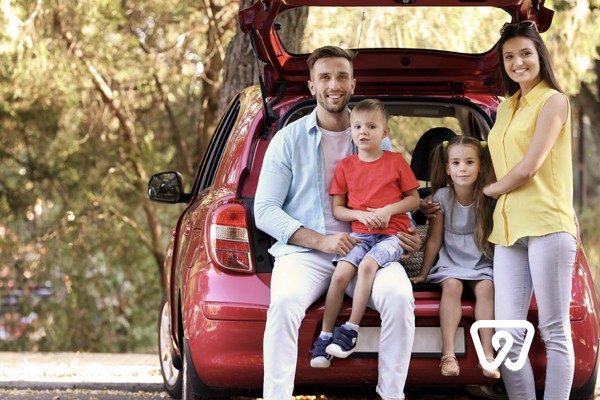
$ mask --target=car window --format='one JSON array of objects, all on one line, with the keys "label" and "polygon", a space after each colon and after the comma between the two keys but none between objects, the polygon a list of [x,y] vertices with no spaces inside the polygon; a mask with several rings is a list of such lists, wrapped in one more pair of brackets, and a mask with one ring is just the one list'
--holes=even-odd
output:
[{"label": "car window", "polygon": [[[381,97],[378,99],[385,103],[389,116],[390,138],[393,150],[402,153],[409,162],[417,142],[424,133],[433,127],[445,127],[451,129],[458,134],[462,134],[482,138],[486,138],[491,126],[491,119],[480,109],[471,102],[459,99],[409,98],[389,98]],[[314,100],[298,104],[292,108],[288,112],[280,121],[279,129],[312,111],[315,104]],[[363,98],[353,98],[350,103],[350,108]]]},{"label": "car window", "polygon": [[[494,7],[414,7],[308,7],[308,18],[303,37],[299,40],[297,35],[285,35],[286,27],[282,24],[278,25],[278,34],[287,52],[294,54],[307,54],[324,45],[338,45],[342,47],[355,49],[366,48],[397,48],[442,50],[470,54],[484,53],[491,49],[499,38],[499,31],[503,24],[511,20],[509,14],[502,10]],[[294,12],[293,8],[285,12]]]},{"label": "car window", "polygon": [[193,190],[193,193],[198,193],[212,185],[224,150],[228,139],[238,117],[240,109],[240,101],[236,97],[232,102],[226,111],[215,131],[212,137],[209,145],[204,154],[202,162],[198,172]]}]

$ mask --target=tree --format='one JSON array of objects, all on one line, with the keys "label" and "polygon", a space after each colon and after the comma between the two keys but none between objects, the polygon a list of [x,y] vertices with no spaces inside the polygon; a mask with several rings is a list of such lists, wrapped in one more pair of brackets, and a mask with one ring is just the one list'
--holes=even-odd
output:
[{"label": "tree", "polygon": [[[240,4],[226,0],[183,0],[167,4],[161,0],[0,0],[0,237],[0,282],[25,290],[18,311],[24,315],[35,312],[40,317],[21,341],[6,343],[0,347],[14,349],[115,351],[120,350],[146,350],[155,346],[155,310],[160,299],[160,279],[169,233],[182,207],[152,204],[145,197],[147,178],[156,171],[177,169],[191,179],[225,104],[242,88],[257,81],[259,68],[246,35],[236,30],[238,6],[247,7],[253,0],[240,0]],[[568,93],[577,94],[580,81],[586,81],[582,97],[597,96],[590,75],[581,74],[589,68],[587,61],[596,57],[598,5],[592,2],[554,1],[557,12],[551,31],[546,35]],[[313,35],[315,30],[305,31],[308,10],[301,9],[279,20],[293,39]],[[39,290],[49,288],[53,294],[40,301]],[[375,31],[380,25],[374,19],[364,26]]]},{"label": "tree", "polygon": [[[45,318],[31,337],[37,337],[36,344],[22,343],[22,347],[61,350],[125,350],[154,344],[154,311],[160,299],[159,286],[167,238],[162,229],[172,224],[180,210],[151,203],[145,197],[145,184],[155,169],[178,169],[192,176],[215,120],[214,105],[227,37],[236,9],[227,1],[181,1],[165,9],[162,0],[129,1],[85,0],[73,3],[60,0],[32,3],[26,0],[2,3],[1,17],[8,22],[0,37],[1,67],[0,136],[0,209],[6,217],[0,227],[3,265],[9,265],[7,276],[25,286],[48,280],[55,295],[34,309]],[[32,297],[23,303],[37,301]]]},{"label": "tree", "polygon": [[[261,66],[260,67],[252,48],[249,36],[241,31],[238,23],[236,31],[228,47],[224,65],[223,76],[223,86],[220,92],[220,102],[219,107],[221,114],[227,105],[243,88],[258,83],[258,78]],[[308,8],[303,7],[292,10],[279,20],[281,24],[290,27],[284,31],[288,38],[300,37],[304,37],[304,30],[308,16]],[[255,1],[249,0],[240,0],[240,10],[249,7]]]}]

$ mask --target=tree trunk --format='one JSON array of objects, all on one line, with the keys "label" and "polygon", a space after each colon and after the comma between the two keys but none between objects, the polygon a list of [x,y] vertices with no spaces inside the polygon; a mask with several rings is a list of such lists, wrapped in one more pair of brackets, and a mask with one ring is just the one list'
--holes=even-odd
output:
[{"label": "tree trunk", "polygon": [[[600,149],[600,101],[588,86],[586,83],[582,82],[579,93],[575,97],[575,101],[582,113],[589,118],[592,135],[596,149]],[[597,85],[597,93],[600,93],[600,60],[595,60],[595,70],[597,78],[596,81]],[[597,50],[600,51],[600,46]]]},{"label": "tree trunk", "polygon": [[220,115],[219,104],[220,106],[219,94],[221,90],[222,81],[221,77],[224,65],[226,53],[226,49],[222,41],[225,29],[230,30],[234,30],[233,25],[236,20],[237,13],[222,13],[221,10],[225,7],[231,7],[231,5],[227,5],[223,7],[216,4],[218,2],[206,0],[204,3],[209,27],[207,34],[207,46],[204,63],[204,71],[201,76],[202,80],[202,117],[200,120],[198,128],[198,143],[195,154],[198,156],[194,161],[195,165],[199,164],[206,149],[219,120]]},{"label": "tree trunk", "polygon": [[[598,172],[593,166],[588,167],[589,163],[585,158],[585,154],[597,154],[597,150],[600,149],[600,101],[586,83],[582,82],[579,93],[574,98],[574,102],[577,106],[579,113],[586,116],[589,121],[589,130],[594,144],[586,143],[586,138],[585,129],[586,125],[583,118],[580,118],[579,126],[580,130],[579,140],[580,140],[578,151],[580,160],[579,171],[580,169],[580,184],[587,186],[580,189],[580,208],[585,205],[585,197],[589,195],[594,197],[597,193],[598,181]],[[598,86],[598,90],[600,90],[600,60],[595,60],[596,81]],[[591,151],[589,146],[593,146]]]},{"label": "tree trunk", "polygon": [[[223,84],[221,88],[219,110],[222,115],[228,103],[243,89],[248,86],[258,83],[258,68],[257,61],[251,46],[250,40],[248,35],[243,33],[238,24],[236,32],[227,50],[223,75]],[[308,9],[305,7],[301,7],[294,10],[286,12],[282,18],[279,18],[279,22],[283,25],[287,27],[284,33],[290,37],[303,37],[304,30],[308,16]],[[249,7],[254,1],[252,0],[240,0],[240,10]],[[287,43],[293,43],[294,41],[288,39]],[[294,49],[287,49],[293,52]]]},{"label": "tree trunk", "polygon": [[[222,115],[228,104],[236,95],[240,91],[245,87],[258,83],[258,69],[257,62],[251,47],[249,36],[242,32],[239,26],[239,22],[236,21],[236,32],[227,49],[224,63],[223,78],[219,101],[219,113]],[[247,8],[255,2],[252,0],[240,0],[240,10]]]}]

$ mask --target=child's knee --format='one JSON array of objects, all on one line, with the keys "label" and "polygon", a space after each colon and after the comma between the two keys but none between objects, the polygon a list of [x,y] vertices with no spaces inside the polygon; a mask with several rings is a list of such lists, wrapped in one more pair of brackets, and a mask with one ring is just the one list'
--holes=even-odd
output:
[{"label": "child's knee", "polygon": [[463,290],[463,282],[458,279],[452,278],[448,278],[441,283],[441,285],[444,291],[449,294],[456,294],[461,295]]},{"label": "child's knee", "polygon": [[365,256],[361,262],[359,268],[359,273],[361,272],[369,274],[374,274],[380,267],[376,260],[373,258],[369,256]]},{"label": "child's knee", "polygon": [[493,300],[494,296],[494,288],[492,280],[482,280],[475,285],[474,290],[475,295],[477,298],[488,299]]}]

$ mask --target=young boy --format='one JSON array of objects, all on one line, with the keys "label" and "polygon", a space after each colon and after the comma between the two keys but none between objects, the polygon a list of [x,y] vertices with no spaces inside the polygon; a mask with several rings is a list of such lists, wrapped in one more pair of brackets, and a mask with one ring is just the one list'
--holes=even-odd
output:
[{"label": "young boy", "polygon": [[[311,366],[317,368],[329,368],[332,356],[344,358],[354,352],[358,335],[358,328],[369,301],[376,271],[391,262],[398,261],[404,252],[396,235],[400,231],[406,232],[410,224],[410,220],[406,213],[419,207],[418,182],[402,154],[381,150],[381,141],[389,135],[388,114],[382,102],[368,98],[358,103],[351,112],[350,121],[351,137],[359,152],[344,159],[336,166],[330,191],[333,215],[340,221],[352,222],[352,235],[360,240],[358,244],[345,254],[336,256],[333,261],[336,268],[327,294],[322,331],[312,351]],[[352,310],[349,321],[342,325],[333,341],[333,328],[342,305],[345,291],[357,272],[358,276],[354,292]]]}]

